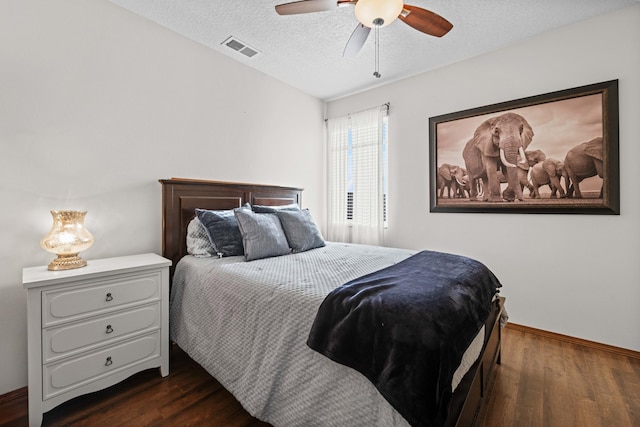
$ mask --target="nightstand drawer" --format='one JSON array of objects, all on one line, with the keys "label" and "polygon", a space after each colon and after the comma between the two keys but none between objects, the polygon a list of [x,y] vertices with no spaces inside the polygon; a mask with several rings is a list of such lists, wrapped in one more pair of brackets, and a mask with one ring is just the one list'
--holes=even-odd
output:
[{"label": "nightstand drawer", "polygon": [[93,283],[89,286],[69,288],[55,291],[47,291],[43,293],[43,326],[46,326],[104,312],[122,308],[131,304],[160,299],[160,291],[161,275],[157,271],[152,273],[122,276],[111,279]]},{"label": "nightstand drawer", "polygon": [[43,347],[45,363],[67,355],[87,350],[133,333],[160,327],[160,304],[151,305],[90,319],[80,322],[61,326],[43,331]]},{"label": "nightstand drawer", "polygon": [[48,399],[57,395],[124,370],[138,363],[160,356],[160,331],[149,335],[141,337],[92,353],[82,355],[77,358],[43,366],[43,399]]}]

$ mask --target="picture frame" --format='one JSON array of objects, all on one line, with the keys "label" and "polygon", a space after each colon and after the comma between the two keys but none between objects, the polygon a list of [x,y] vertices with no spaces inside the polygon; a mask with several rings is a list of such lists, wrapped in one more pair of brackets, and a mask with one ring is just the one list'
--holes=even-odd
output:
[{"label": "picture frame", "polygon": [[619,187],[619,135],[618,80],[613,80],[480,107],[429,118],[429,146],[430,212],[469,213],[620,214]]}]

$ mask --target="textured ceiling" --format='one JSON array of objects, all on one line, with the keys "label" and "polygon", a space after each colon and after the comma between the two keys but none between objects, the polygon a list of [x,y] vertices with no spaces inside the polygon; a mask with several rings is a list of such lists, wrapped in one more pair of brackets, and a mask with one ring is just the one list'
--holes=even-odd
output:
[{"label": "textured ceiling", "polygon": [[[274,9],[275,5],[288,2],[275,0],[110,0],[120,6],[314,96],[326,101],[401,79],[487,52],[545,32],[635,3],[636,0],[411,0],[408,4],[428,9],[448,19],[455,27],[442,38],[431,37],[415,30],[399,20],[380,30],[380,79],[374,77],[375,54],[373,32],[356,58],[346,59],[342,57],[344,46],[357,24],[352,6],[335,10],[301,15],[279,16]],[[261,53],[249,58],[227,47],[223,44],[231,35]]]}]

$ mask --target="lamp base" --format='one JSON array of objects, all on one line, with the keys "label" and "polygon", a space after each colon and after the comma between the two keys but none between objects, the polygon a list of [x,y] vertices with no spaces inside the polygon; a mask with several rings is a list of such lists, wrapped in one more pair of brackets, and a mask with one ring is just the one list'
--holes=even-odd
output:
[{"label": "lamp base", "polygon": [[78,254],[74,254],[70,255],[60,255],[55,259],[48,265],[48,270],[56,271],[61,270],[65,270],[79,268],[83,267],[87,265],[87,261],[78,256]]}]

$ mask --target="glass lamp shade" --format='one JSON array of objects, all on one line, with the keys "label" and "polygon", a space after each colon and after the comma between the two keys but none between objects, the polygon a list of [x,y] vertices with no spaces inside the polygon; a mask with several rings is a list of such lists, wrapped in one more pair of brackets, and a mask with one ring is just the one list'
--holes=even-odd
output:
[{"label": "glass lamp shade", "polygon": [[366,26],[371,28],[376,26],[383,27],[388,25],[394,21],[399,15],[403,8],[403,0],[358,0],[355,7],[355,15],[359,22]]},{"label": "glass lamp shade", "polygon": [[86,211],[58,210],[52,210],[53,224],[51,230],[42,239],[40,243],[42,248],[58,256],[48,266],[48,270],[64,270],[82,267],[87,265],[87,261],[78,256],[78,253],[89,248],[94,242],[94,238],[90,232],[84,227],[84,222]]}]

